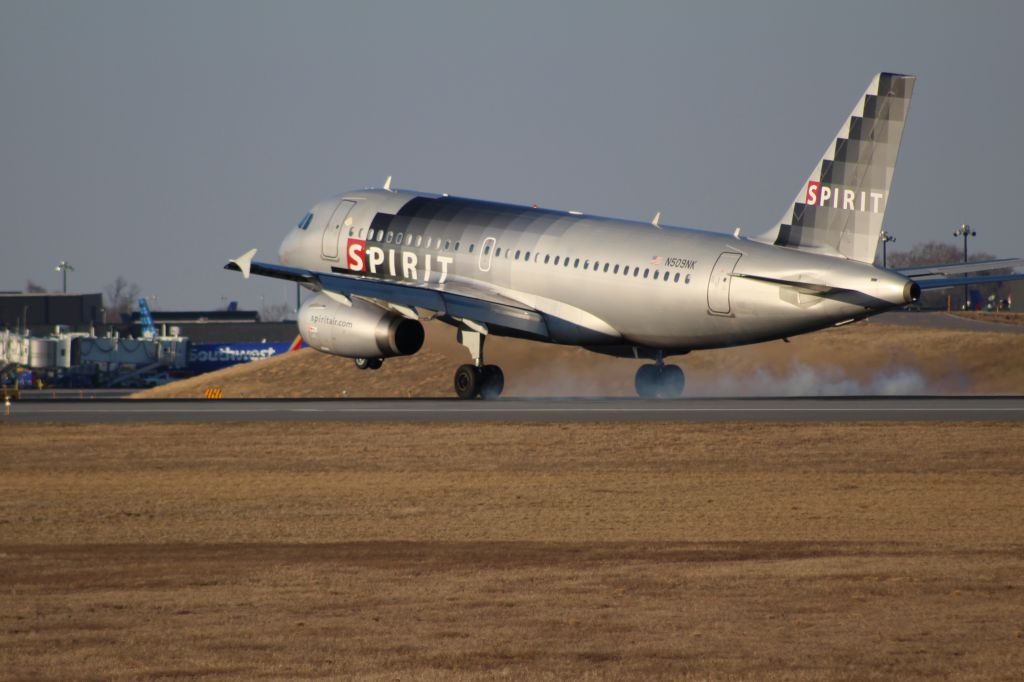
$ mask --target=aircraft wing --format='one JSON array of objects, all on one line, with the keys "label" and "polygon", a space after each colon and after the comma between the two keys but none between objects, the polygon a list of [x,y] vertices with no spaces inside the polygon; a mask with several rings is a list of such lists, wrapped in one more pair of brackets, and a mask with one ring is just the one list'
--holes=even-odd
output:
[{"label": "aircraft wing", "polygon": [[963,263],[963,262],[939,265],[920,266],[896,269],[895,271],[905,276],[912,278],[931,276],[945,276],[958,273],[970,273],[988,271],[998,269],[1019,267],[1024,264],[1024,259],[1019,258],[993,260]]},{"label": "aircraft wing", "polygon": [[379,280],[342,273],[324,273],[252,260],[255,250],[251,250],[242,256],[227,263],[225,269],[241,272],[246,279],[252,274],[298,282],[318,291],[332,292],[346,298],[354,296],[379,303],[384,307],[392,307],[403,313],[413,313],[417,309],[425,310],[442,319],[464,320],[521,332],[541,338],[550,338],[545,318],[539,311],[482,289],[457,283],[428,286]]}]

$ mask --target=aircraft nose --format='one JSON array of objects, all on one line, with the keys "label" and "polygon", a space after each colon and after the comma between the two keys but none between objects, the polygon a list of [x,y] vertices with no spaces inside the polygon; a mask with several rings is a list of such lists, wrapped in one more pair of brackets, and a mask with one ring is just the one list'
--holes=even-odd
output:
[{"label": "aircraft nose", "polygon": [[280,245],[278,250],[279,262],[282,264],[289,264],[295,249],[298,235],[296,234],[297,230],[293,229],[286,236]]}]

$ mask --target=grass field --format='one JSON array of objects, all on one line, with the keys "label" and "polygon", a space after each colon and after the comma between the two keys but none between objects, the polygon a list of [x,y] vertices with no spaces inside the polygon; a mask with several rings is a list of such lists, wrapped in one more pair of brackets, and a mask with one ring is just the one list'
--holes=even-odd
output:
[{"label": "grass field", "polygon": [[266,678],[455,679],[667,678],[701,680],[937,679],[1016,680],[1024,678],[1024,426],[1013,424],[603,424],[295,424],[37,425],[0,423],[0,676],[6,679]]}]

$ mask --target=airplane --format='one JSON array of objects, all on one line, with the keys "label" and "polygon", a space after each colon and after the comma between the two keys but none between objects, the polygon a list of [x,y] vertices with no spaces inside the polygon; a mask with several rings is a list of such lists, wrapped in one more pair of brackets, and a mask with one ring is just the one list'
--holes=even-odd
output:
[{"label": "airplane", "polygon": [[225,269],[297,282],[317,294],[300,306],[298,329],[309,347],[352,359],[361,369],[377,369],[385,358],[415,354],[425,340],[422,320],[434,319],[451,325],[473,361],[456,368],[453,385],[458,398],[498,398],[505,384],[502,369],[484,361],[484,340],[492,335],[579,346],[597,353],[653,361],[637,369],[634,386],[640,398],[680,397],[686,382],[681,368],[664,360],[694,351],[770,341],[856,321],[917,301],[923,289],[1024,278],[1020,275],[956,275],[1013,267],[1024,258],[889,270],[874,265],[897,156],[916,77],[880,72],[874,78],[781,219],[768,232],[750,237],[663,225],[658,213],[650,223],[392,188],[390,176],[382,187],[344,193],[315,205],[285,237],[279,248],[279,264],[255,261],[255,248],[226,264]]}]

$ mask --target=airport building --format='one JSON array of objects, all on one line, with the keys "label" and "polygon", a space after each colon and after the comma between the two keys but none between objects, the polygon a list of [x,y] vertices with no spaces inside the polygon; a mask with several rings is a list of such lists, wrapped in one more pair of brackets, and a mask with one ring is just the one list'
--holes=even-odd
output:
[{"label": "airport building", "polygon": [[10,330],[23,329],[52,329],[58,325],[77,331],[84,331],[91,327],[102,324],[105,311],[101,293],[76,294],[48,293],[0,292],[0,327]]},{"label": "airport building", "polygon": [[262,323],[257,312],[240,310],[233,304],[226,310],[204,311],[149,311],[144,298],[139,301],[140,311],[122,317],[122,325],[101,325],[104,314],[101,295],[29,294],[14,293],[1,296],[4,326],[0,330],[0,383],[24,386],[108,387],[123,386],[146,386],[274,356],[299,348],[295,322]]}]

